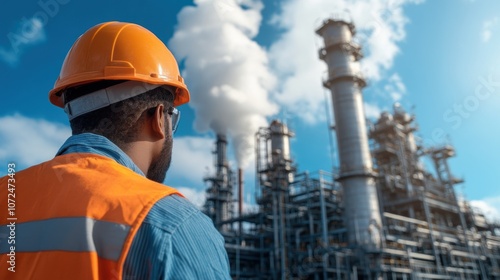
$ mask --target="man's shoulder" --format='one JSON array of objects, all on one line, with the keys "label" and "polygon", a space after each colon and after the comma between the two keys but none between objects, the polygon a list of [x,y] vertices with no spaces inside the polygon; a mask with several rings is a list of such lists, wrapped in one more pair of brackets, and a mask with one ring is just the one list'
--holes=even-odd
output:
[{"label": "man's shoulder", "polygon": [[[163,279],[230,279],[229,272],[229,264],[223,238],[213,225],[213,222],[194,205],[186,199],[177,195],[170,195],[158,201],[151,209],[140,228],[135,237],[124,267],[128,267],[132,274],[140,276],[135,279],[155,278],[151,275],[162,275]],[[151,268],[150,277],[146,277],[147,273],[142,272],[147,266]]]},{"label": "man's shoulder", "polygon": [[198,208],[187,199],[175,194],[172,194],[161,199],[152,207],[143,223],[146,223],[166,231],[172,234],[188,219],[195,219],[204,220],[209,218],[201,212]]}]

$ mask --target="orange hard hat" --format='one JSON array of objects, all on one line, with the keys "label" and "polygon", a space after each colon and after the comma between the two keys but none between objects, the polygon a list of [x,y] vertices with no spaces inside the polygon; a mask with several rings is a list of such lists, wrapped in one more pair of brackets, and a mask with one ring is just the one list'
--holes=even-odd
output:
[{"label": "orange hard hat", "polygon": [[63,90],[71,87],[103,80],[125,80],[142,82],[155,85],[168,85],[176,88],[174,106],[180,105],[189,102],[190,98],[189,92],[179,71],[175,58],[161,40],[148,30],[136,24],[119,22],[108,22],[94,26],[80,36],[69,51],[64,61],[58,78],[55,83],[54,87],[49,93],[49,99],[51,103],[59,107],[64,107],[62,94]]}]

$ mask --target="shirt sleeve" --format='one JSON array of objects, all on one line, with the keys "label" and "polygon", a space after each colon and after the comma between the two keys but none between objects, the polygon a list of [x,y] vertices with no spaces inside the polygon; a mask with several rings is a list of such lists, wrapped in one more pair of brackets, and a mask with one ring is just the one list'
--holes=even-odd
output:
[{"label": "shirt sleeve", "polygon": [[175,195],[163,198],[153,206],[137,233],[134,239],[124,265],[124,279],[230,279],[228,258],[224,246],[224,239],[215,228],[211,220],[187,200]]}]

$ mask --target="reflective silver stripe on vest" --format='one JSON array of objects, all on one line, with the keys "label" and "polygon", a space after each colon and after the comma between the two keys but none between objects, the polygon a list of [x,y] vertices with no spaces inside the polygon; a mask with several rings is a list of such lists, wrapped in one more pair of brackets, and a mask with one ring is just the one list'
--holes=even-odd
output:
[{"label": "reflective silver stripe on vest", "polygon": [[[106,221],[96,220],[86,217],[74,217],[70,218],[58,218],[15,224],[15,239],[9,239],[13,232],[8,224],[0,226],[0,254],[9,253],[11,246],[15,246],[15,252],[60,251],[83,252],[97,252],[99,257],[110,260],[117,261],[121,254],[125,240],[130,230],[130,226]],[[15,244],[9,244],[9,240],[15,240]]]}]

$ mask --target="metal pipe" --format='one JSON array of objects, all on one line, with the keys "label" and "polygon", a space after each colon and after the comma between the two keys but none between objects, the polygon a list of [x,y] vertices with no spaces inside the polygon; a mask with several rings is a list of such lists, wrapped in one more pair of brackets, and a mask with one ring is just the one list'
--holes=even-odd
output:
[{"label": "metal pipe", "polygon": [[[238,168],[238,193],[239,197],[238,202],[238,212],[239,218],[241,218],[242,218],[243,212],[243,173],[242,168]],[[242,224],[242,220],[240,219],[239,221],[238,227],[239,233],[238,241],[238,245],[242,245],[243,239],[242,237],[243,233]],[[239,255],[237,260],[238,272],[239,270],[240,262]],[[239,280],[239,275],[238,278]]]},{"label": "metal pipe", "polygon": [[281,263],[280,260],[280,254],[279,256],[280,250],[280,240],[278,220],[278,210],[277,195],[275,191],[273,191],[272,194],[272,200],[273,221],[273,226],[274,248],[274,254],[275,258],[276,266],[278,266],[278,270],[275,271],[275,279],[279,279],[278,276],[281,271],[282,267],[279,267]]},{"label": "metal pipe", "polygon": [[243,172],[242,168],[238,168],[238,193],[239,197],[238,202],[238,211],[239,217],[242,217],[243,213]]},{"label": "metal pipe", "polygon": [[279,205],[279,217],[280,221],[279,222],[280,240],[281,246],[280,244],[281,277],[282,280],[286,280],[286,273],[287,269],[286,265],[287,261],[286,246],[287,246],[286,233],[286,228],[287,224],[285,223],[285,219],[287,214],[285,210],[285,198],[284,194],[281,190],[279,193],[278,191]]},{"label": "metal pipe", "polygon": [[320,176],[320,189],[319,187],[320,194],[320,198],[321,218],[323,246],[326,248],[330,247],[329,246],[328,237],[328,229],[327,218],[326,216],[327,212],[325,202],[325,196],[323,188],[324,183],[323,180],[323,176]]},{"label": "metal pipe", "polygon": [[432,218],[426,196],[424,192],[420,192],[422,193],[420,195],[422,200],[425,213],[429,229],[429,233],[432,245],[432,250],[436,261],[436,265],[438,272],[438,273],[442,273],[441,261],[440,261],[435,243],[436,243],[436,241],[434,237],[434,231]]},{"label": "metal pipe", "polygon": [[[330,247],[329,246],[328,237],[327,233],[328,229],[326,214],[325,197],[323,187],[324,183],[323,181],[323,177],[320,173],[320,184],[319,189],[320,193],[321,217],[322,232],[323,246],[325,250]],[[326,252],[323,256],[323,279],[327,279],[327,264],[325,258],[327,255]]]}]

